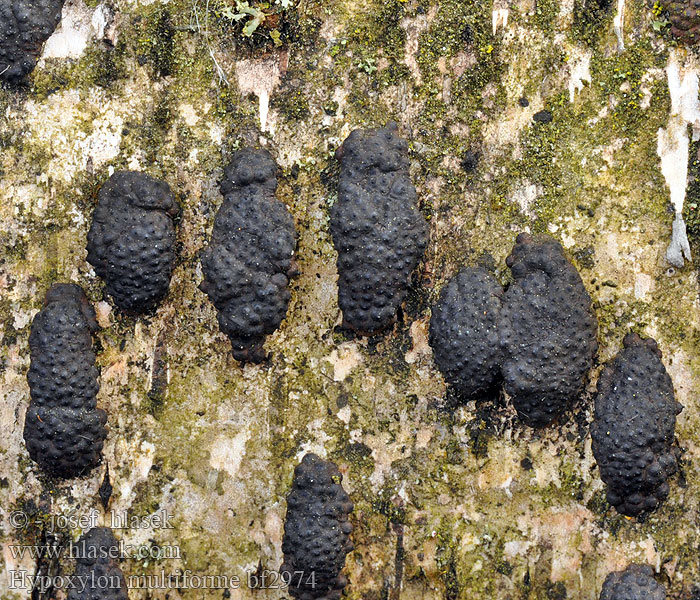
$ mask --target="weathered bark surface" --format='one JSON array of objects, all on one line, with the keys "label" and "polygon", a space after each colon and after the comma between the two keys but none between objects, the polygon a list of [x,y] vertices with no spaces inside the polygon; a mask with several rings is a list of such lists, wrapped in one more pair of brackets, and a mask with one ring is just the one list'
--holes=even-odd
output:
[{"label": "weathered bark surface", "polygon": [[[355,547],[345,568],[350,599],[406,598],[597,598],[606,575],[633,562],[652,564],[673,599],[689,598],[700,581],[697,548],[700,543],[700,412],[700,326],[696,264],[672,268],[666,257],[675,214],[684,211],[693,247],[697,230],[697,143],[682,144],[695,117],[692,52],[672,45],[663,16],[640,1],[620,7],[568,0],[474,2],[469,0],[298,0],[245,39],[231,0],[67,1],[62,21],[25,87],[0,89],[0,432],[0,597],[26,598],[25,590],[11,589],[11,571],[35,572],[37,560],[14,558],[12,547],[40,540],[40,528],[12,529],[11,512],[104,514],[98,493],[108,465],[113,492],[109,509],[141,515],[167,510],[175,527],[117,531],[117,537],[136,546],[177,544],[180,559],[123,561],[125,577],[189,569],[196,575],[237,575],[243,579],[230,598],[281,598],[280,590],[249,590],[245,573],[280,568],[285,500],[296,464],[307,450],[338,463],[356,510],[351,517]],[[464,264],[474,265],[484,251],[493,254],[502,284],[510,277],[504,262],[519,231],[548,232],[561,241],[579,269],[600,321],[600,357],[586,393],[565,422],[536,432],[520,424],[506,401],[470,403],[453,413],[441,409],[446,390],[427,343],[429,308],[445,281]],[[339,165],[332,154],[353,128],[380,126],[393,119],[410,144],[411,176],[430,226],[430,244],[396,328],[377,341],[351,340],[338,331],[336,255],[329,234],[329,208],[335,197]],[[215,309],[198,288],[202,278],[198,254],[211,234],[222,170],[237,147],[260,142],[272,151],[282,168],[278,197],[290,208],[300,235],[288,317],[266,343],[270,363],[240,367],[217,326]],[[57,484],[45,481],[23,447],[22,432],[28,402],[29,327],[50,284],[68,280],[84,286],[99,315],[98,362],[102,372],[98,404],[110,413],[103,462],[87,478]],[[682,475],[673,479],[668,500],[644,522],[625,519],[608,506],[590,446],[591,396],[601,363],[615,356],[630,329],[657,340],[683,409],[676,430],[683,452]],[[184,210],[177,230],[178,258],[169,294],[154,315],[134,319],[115,311],[86,259],[86,237],[99,186],[115,169],[139,169],[168,182]],[[222,598],[224,590],[131,590],[131,598]],[[683,261],[683,240],[678,238],[672,261]],[[58,567],[70,574],[75,565],[66,559]],[[279,27],[281,47],[269,37]],[[684,180],[688,153],[691,180]]]}]

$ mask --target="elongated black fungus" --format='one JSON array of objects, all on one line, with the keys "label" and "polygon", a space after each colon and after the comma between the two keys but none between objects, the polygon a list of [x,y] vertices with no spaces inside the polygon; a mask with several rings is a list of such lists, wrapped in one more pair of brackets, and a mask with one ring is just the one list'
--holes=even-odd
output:
[{"label": "elongated black fungus", "polygon": [[673,447],[676,416],[683,408],[675,399],[672,381],[661,360],[661,353],[654,339],[642,339],[636,334],[628,334],[623,341],[624,348],[603,370],[598,380],[594,421],[591,427],[592,449],[600,470],[601,477],[607,486],[607,499],[622,515],[633,516],[655,509],[669,494],[668,478],[677,470],[677,450]]},{"label": "elongated black fungus", "polygon": [[174,265],[175,253],[175,227],[172,219],[179,214],[179,208],[168,184],[140,172],[116,172],[100,189],[97,206],[93,215],[93,222],[88,234],[87,259],[100,277],[104,279],[107,291],[120,309],[132,313],[143,313],[153,310],[167,294]]},{"label": "elongated black fungus", "polygon": [[76,571],[68,595],[68,600],[128,600],[128,590],[125,578],[118,562],[120,555],[120,548],[111,530],[105,527],[98,527],[92,529],[82,536],[73,549],[72,553],[76,558]]},{"label": "elongated black fungus", "polygon": [[463,269],[444,287],[436,304],[433,308],[430,324],[429,337],[436,364],[460,399],[466,400],[486,393],[499,383],[502,358],[498,330],[504,290],[491,274],[481,267]]},{"label": "elongated black fungus", "polygon": [[309,452],[295,469],[294,478],[291,491],[287,499],[287,511],[282,549],[284,554],[284,561],[280,569],[281,578],[288,583],[288,591],[290,595],[301,600],[339,600],[348,581],[341,573],[347,554],[353,550],[353,544],[349,537],[352,530],[348,517],[353,509],[353,504],[341,485],[342,475],[334,463],[322,460],[316,455]]},{"label": "elongated black fungus", "polygon": [[30,389],[31,401],[25,416],[24,437],[30,457],[48,474],[62,478],[69,478],[83,475],[99,462],[105,437],[107,416],[104,410],[96,408],[96,397],[99,387],[95,353],[92,347],[92,333],[97,330],[95,314],[82,289],[75,284],[55,284],[47,291],[44,308],[34,318],[29,339],[31,362],[27,377]]},{"label": "elongated black fungus", "polygon": [[666,589],[653,579],[653,569],[647,565],[632,564],[623,571],[608,574],[604,582],[599,600],[666,600]]},{"label": "elongated black fungus", "polygon": [[504,353],[503,374],[506,389],[521,419],[531,426],[544,426],[550,423],[566,409],[581,392],[597,350],[597,321],[591,305],[591,300],[575,267],[568,261],[560,244],[550,236],[533,236],[523,233],[517,237],[515,246],[506,262],[511,269],[514,280],[505,293],[500,330],[500,343]]},{"label": "elongated black fungus", "polygon": [[410,276],[422,258],[428,239],[428,227],[417,206],[417,194],[409,176],[406,142],[398,136],[396,123],[391,123],[383,129],[354,130],[337,151],[341,164],[338,198],[330,212],[332,238],[338,254],[338,301],[343,314],[344,326],[362,335],[375,335],[388,328],[394,323],[398,309],[406,297]]},{"label": "elongated black fungus", "polygon": [[672,35],[682,42],[689,45],[696,44],[700,39],[700,0],[672,0],[667,4]]},{"label": "elongated black fungus", "polygon": [[60,22],[64,0],[0,0],[0,79],[12,83],[18,83],[35,68],[45,42],[52,34]]},{"label": "elongated black fungus", "polygon": [[225,170],[221,186],[224,201],[216,216],[211,241],[200,257],[205,278],[200,287],[209,297],[217,309],[217,317],[221,331],[230,338],[234,358],[244,362],[261,362],[265,357],[263,346],[266,336],[274,332],[285,317],[290,299],[289,280],[295,273],[293,258],[296,242],[296,235],[293,218],[284,204],[275,198],[278,166],[266,150],[243,149],[235,154],[231,163]]}]

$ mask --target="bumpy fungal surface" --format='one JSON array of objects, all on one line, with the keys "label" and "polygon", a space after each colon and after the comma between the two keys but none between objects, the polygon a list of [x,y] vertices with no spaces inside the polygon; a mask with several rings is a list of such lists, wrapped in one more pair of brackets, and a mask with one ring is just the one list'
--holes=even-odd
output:
[{"label": "bumpy fungal surface", "polygon": [[128,590],[125,578],[118,562],[120,548],[111,530],[105,527],[98,527],[92,529],[82,536],[73,550],[77,565],[75,575],[74,584],[69,591],[68,600],[128,600]]},{"label": "bumpy fungal surface", "polygon": [[60,22],[64,0],[0,0],[0,79],[12,83],[18,82],[33,70],[41,53],[44,43],[52,34]]},{"label": "bumpy fungal surface", "polygon": [[531,426],[546,426],[562,413],[582,391],[585,378],[592,365],[597,349],[597,321],[592,309],[591,300],[576,269],[567,259],[559,242],[548,236],[533,236],[523,233],[516,238],[516,243],[506,262],[511,269],[514,280],[505,293],[499,337],[504,359],[502,371],[506,388],[521,419]]},{"label": "bumpy fungal surface", "polygon": [[661,353],[654,339],[642,339],[636,334],[628,334],[623,341],[624,348],[603,370],[598,380],[594,421],[591,427],[592,449],[600,470],[601,477],[607,485],[607,500],[622,514],[636,516],[645,511],[654,510],[669,494],[668,478],[677,470],[677,451],[673,448],[676,416],[683,408],[675,399],[672,381],[661,360]]},{"label": "bumpy fungal surface", "polygon": [[436,364],[459,397],[466,400],[488,392],[499,382],[502,356],[498,331],[503,298],[503,289],[491,274],[481,267],[462,269],[443,289],[436,304],[433,308],[430,324],[429,337]]},{"label": "bumpy fungal surface", "polygon": [[653,570],[649,565],[629,565],[624,571],[608,573],[602,588],[600,600],[666,600],[666,589],[653,579]]},{"label": "bumpy fungal surface", "polygon": [[88,234],[87,259],[100,277],[104,279],[107,290],[118,307],[127,312],[142,313],[152,310],[167,295],[175,259],[175,227],[172,219],[179,214],[179,208],[167,183],[139,172],[117,172],[108,179],[99,192],[98,203],[93,215],[93,222]]},{"label": "bumpy fungal surface", "polygon": [[105,411],[96,407],[96,395],[99,388],[98,375],[92,343],[92,333],[98,329],[94,312],[81,287],[71,284],[56,284],[47,291],[44,308],[34,318],[29,339],[31,362],[27,377],[30,389],[31,401],[25,416],[24,437],[29,454],[47,474],[63,478],[75,477],[84,474],[98,463],[106,434],[105,426],[107,418]]},{"label": "bumpy fungal surface", "polygon": [[700,0],[672,0],[668,5],[669,19],[671,23],[671,33],[679,40],[687,44],[696,44],[700,39]]},{"label": "bumpy fungal surface", "polygon": [[322,460],[317,455],[310,453],[305,455],[301,463],[296,467],[291,491],[287,499],[287,511],[282,549],[284,554],[284,561],[280,569],[281,576],[285,582],[289,582],[288,591],[291,596],[304,600],[338,600],[348,582],[341,573],[347,554],[354,548],[349,536],[352,530],[348,517],[353,509],[353,504],[341,485],[342,475],[334,463]]},{"label": "bumpy fungal surface", "polygon": [[217,317],[220,328],[230,339],[234,358],[240,361],[260,362],[266,357],[262,347],[266,336],[274,332],[285,317],[290,299],[289,280],[296,273],[293,258],[296,242],[296,233],[293,219],[286,206],[275,197],[278,167],[270,154],[265,150],[243,149],[234,155],[232,162],[225,170],[221,186],[224,201],[216,216],[211,241],[200,257],[205,278],[200,287],[209,297],[217,309]]},{"label": "bumpy fungal surface", "polygon": [[338,253],[338,301],[343,314],[344,326],[362,335],[374,335],[390,327],[395,320],[397,311],[406,297],[410,275],[422,258],[428,239],[428,225],[418,210],[416,190],[409,177],[407,143],[397,135],[397,125],[391,122],[386,128],[353,131],[336,153],[341,163],[338,197],[330,212],[331,229],[334,245]]}]

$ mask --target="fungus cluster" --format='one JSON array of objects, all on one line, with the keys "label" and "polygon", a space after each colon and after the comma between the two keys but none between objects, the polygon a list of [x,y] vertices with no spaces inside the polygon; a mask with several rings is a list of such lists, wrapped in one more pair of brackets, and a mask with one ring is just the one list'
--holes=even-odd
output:
[{"label": "fungus cluster", "polygon": [[30,390],[31,400],[25,416],[24,437],[29,454],[47,474],[61,478],[71,478],[85,474],[99,462],[106,433],[107,413],[96,406],[96,397],[99,387],[95,353],[92,344],[92,335],[97,329],[95,314],[82,289],[75,284],[55,284],[47,291],[44,307],[33,320],[29,341],[31,360],[27,377]]},{"label": "fungus cluster", "polygon": [[397,125],[391,122],[385,129],[354,130],[337,151],[341,166],[338,197],[330,212],[331,233],[338,256],[338,302],[343,314],[343,325],[361,335],[376,335],[394,324],[398,309],[406,297],[411,274],[420,262],[428,242],[428,226],[418,209],[417,194],[409,176],[408,150],[407,143],[397,135]]},{"label": "fungus cluster", "polygon": [[296,244],[296,235],[293,219],[285,205],[276,198],[277,178],[277,166],[270,154],[264,150],[245,149],[238,152],[225,170],[220,188],[224,201],[216,216],[211,241],[200,257],[205,278],[200,286],[216,307],[219,327],[230,339],[234,357],[243,362],[259,362],[264,359],[263,344],[266,337],[278,328],[286,314],[290,298],[289,281],[295,272],[293,257]]}]

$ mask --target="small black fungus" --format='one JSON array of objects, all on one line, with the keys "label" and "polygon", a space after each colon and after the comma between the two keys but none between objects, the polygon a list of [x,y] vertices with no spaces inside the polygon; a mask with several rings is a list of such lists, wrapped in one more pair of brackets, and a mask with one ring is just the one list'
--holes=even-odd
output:
[{"label": "small black fungus", "polygon": [[488,392],[499,383],[502,358],[498,330],[503,299],[503,288],[484,268],[463,268],[443,289],[433,309],[430,322],[429,337],[436,364],[454,390],[461,399],[467,400]]},{"label": "small black fungus", "polygon": [[523,233],[517,237],[515,246],[506,261],[512,272],[514,280],[505,293],[500,330],[500,343],[504,353],[503,374],[506,389],[521,419],[531,426],[545,426],[565,411],[581,392],[597,351],[597,321],[591,305],[591,300],[576,269],[567,259],[559,242],[548,236],[533,236]]},{"label": "small black fungus", "polygon": [[287,512],[282,546],[284,561],[280,569],[281,578],[289,582],[288,593],[299,600],[339,600],[348,581],[341,573],[347,554],[354,549],[349,536],[352,530],[348,517],[353,509],[353,504],[341,485],[342,475],[334,463],[323,460],[309,452],[295,469],[291,492],[287,499]]},{"label": "small black fungus", "polygon": [[518,101],[519,105],[524,108],[529,106],[529,100],[525,97],[521,97]]},{"label": "small black fungus", "polygon": [[0,0],[0,79],[12,83],[18,83],[35,68],[45,42],[52,34],[60,22],[64,0]]},{"label": "small black fungus", "polygon": [[81,288],[73,284],[54,284],[47,293],[44,307],[33,320],[29,341],[31,361],[27,377],[30,390],[31,400],[25,416],[24,437],[30,457],[49,475],[64,478],[76,477],[86,473],[99,462],[106,433],[107,413],[96,407],[96,397],[99,387],[95,353],[92,346],[92,333],[98,329],[94,312]]},{"label": "small black fungus", "polygon": [[87,260],[94,268],[97,275],[104,279],[107,291],[119,308],[127,312],[140,314],[153,310],[167,294],[175,261],[175,228],[173,220],[179,213],[179,208],[168,184],[140,172],[116,172],[100,189],[97,206],[93,215],[93,222],[88,234]]},{"label": "small black fungus", "polygon": [[667,6],[671,25],[671,31],[672,35],[682,42],[688,45],[696,44],[700,39],[700,0],[671,0]]},{"label": "small black fungus", "polygon": [[330,212],[332,238],[338,254],[338,301],[343,314],[344,326],[361,335],[375,335],[390,327],[395,321],[398,309],[406,297],[410,276],[422,258],[428,239],[428,226],[418,209],[416,191],[409,177],[407,143],[397,135],[397,125],[391,122],[386,128],[353,131],[336,153],[341,163],[338,197]]},{"label": "small black fungus", "polygon": [[286,206],[275,197],[278,167],[270,154],[265,150],[243,149],[235,154],[231,163],[225,170],[220,189],[225,199],[215,218],[211,241],[200,257],[205,278],[200,287],[209,297],[217,309],[220,329],[230,338],[234,358],[244,362],[261,362],[265,357],[263,346],[266,337],[278,328],[286,314],[290,298],[289,281],[296,269],[293,259],[296,242],[296,234],[293,219]]},{"label": "small black fungus", "polygon": [[462,157],[461,165],[464,170],[469,173],[473,172],[477,169],[480,157],[478,153],[471,150],[468,150]]},{"label": "small black fungus", "polygon": [[92,529],[82,536],[71,551],[76,558],[75,584],[69,589],[68,600],[128,600],[128,590],[125,578],[118,562],[120,555],[120,549],[118,543],[110,529],[105,527],[98,527]]},{"label": "small black fungus", "polygon": [[600,470],[602,480],[607,484],[607,501],[624,515],[635,516],[654,509],[669,495],[668,479],[677,469],[677,453],[673,446],[676,416],[683,408],[675,399],[672,381],[661,360],[661,353],[654,339],[642,339],[636,334],[628,334],[623,341],[624,348],[603,370],[598,380],[594,421],[591,427],[592,449]]},{"label": "small black fungus", "polygon": [[666,589],[653,579],[653,569],[647,565],[632,564],[623,571],[608,574],[603,584],[600,600],[666,600]]},{"label": "small black fungus", "polygon": [[540,123],[548,123],[553,120],[553,116],[551,112],[547,110],[543,110],[536,113],[533,117],[533,121]]},{"label": "small black fungus", "polygon": [[103,480],[98,490],[98,495],[102,504],[104,509],[106,510],[109,504],[113,490],[110,477],[109,467],[107,467],[104,475]]}]

